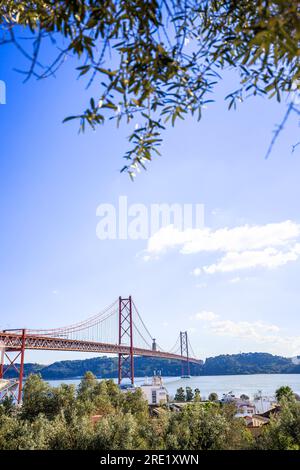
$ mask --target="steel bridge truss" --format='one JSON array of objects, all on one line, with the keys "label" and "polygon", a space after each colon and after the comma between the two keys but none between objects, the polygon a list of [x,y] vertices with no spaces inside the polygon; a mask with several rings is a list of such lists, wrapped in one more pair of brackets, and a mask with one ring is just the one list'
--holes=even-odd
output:
[{"label": "steel bridge truss", "polygon": [[[25,343],[25,329],[23,329],[17,343],[13,345],[7,346],[6,342],[0,340],[2,346],[1,349],[0,374],[0,379],[6,379],[8,372],[13,368],[17,374],[17,381],[15,382],[13,387],[8,387],[6,393],[12,395],[17,402],[20,403],[22,399],[22,389],[24,370]],[[8,364],[5,368],[4,366],[5,360]],[[17,367],[17,361],[19,361],[19,367]]]},{"label": "steel bridge truss", "polygon": [[119,296],[119,346],[129,344],[129,352],[125,353],[120,352],[118,355],[118,383],[121,384],[123,378],[127,378],[131,380],[131,384],[134,384],[134,360],[133,337],[133,331],[132,308],[132,299],[130,295],[128,299],[123,299]]},{"label": "steel bridge truss", "polygon": [[180,349],[172,352],[166,352],[158,349],[155,340],[151,347],[138,347],[134,346],[133,330],[138,331],[133,320],[133,312],[136,308],[132,300],[131,295],[127,298],[119,297],[118,304],[118,342],[114,343],[105,342],[101,342],[93,340],[71,339],[67,337],[70,329],[38,330],[8,330],[0,331],[0,379],[8,378],[9,374],[9,370],[14,370],[18,378],[14,383],[18,385],[12,389],[14,397],[20,404],[22,397],[22,389],[24,370],[24,360],[25,350],[46,350],[91,352],[103,354],[111,353],[118,356],[118,382],[121,383],[123,379],[129,379],[132,384],[134,383],[134,356],[146,356],[157,357],[167,359],[180,360],[182,364],[182,376],[186,370],[188,376],[190,373],[190,363],[202,364],[202,361],[193,357],[189,357],[189,344],[187,332],[180,332]]},{"label": "steel bridge truss", "polygon": [[184,358],[185,359],[181,361],[181,366],[182,376],[190,376],[190,365],[189,350],[189,346],[188,335],[187,331],[183,331],[185,332],[180,332],[180,349],[182,358]]}]

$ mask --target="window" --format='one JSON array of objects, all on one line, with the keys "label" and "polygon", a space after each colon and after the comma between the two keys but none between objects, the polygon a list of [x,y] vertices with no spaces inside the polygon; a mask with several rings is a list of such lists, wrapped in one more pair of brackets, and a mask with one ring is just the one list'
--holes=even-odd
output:
[{"label": "window", "polygon": [[157,403],[157,394],[156,390],[152,390],[152,403],[155,404]]}]

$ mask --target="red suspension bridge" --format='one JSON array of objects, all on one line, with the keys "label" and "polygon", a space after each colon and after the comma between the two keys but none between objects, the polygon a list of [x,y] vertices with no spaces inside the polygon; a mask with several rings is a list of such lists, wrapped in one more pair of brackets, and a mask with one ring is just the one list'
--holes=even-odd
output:
[{"label": "red suspension bridge", "polygon": [[41,350],[74,351],[102,353],[109,353],[118,355],[118,381],[120,385],[123,379],[129,379],[134,384],[134,356],[149,356],[168,359],[180,360],[182,365],[182,375],[190,375],[190,363],[202,364],[202,361],[196,358],[189,341],[187,332],[181,332],[170,351],[166,351],[161,348],[149,331],[142,318],[131,296],[127,298],[120,297],[112,304],[102,311],[84,321],[64,327],[51,329],[24,329],[4,330],[0,332],[0,346],[1,350],[0,371],[0,379],[5,379],[6,375],[10,369],[14,369],[18,377],[14,383],[14,396],[20,404],[22,397],[22,389],[24,370],[24,362],[25,350]]}]

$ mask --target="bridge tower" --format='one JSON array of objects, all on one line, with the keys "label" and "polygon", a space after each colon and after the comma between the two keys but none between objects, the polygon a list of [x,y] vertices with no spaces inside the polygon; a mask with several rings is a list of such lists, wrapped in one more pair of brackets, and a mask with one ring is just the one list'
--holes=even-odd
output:
[{"label": "bridge tower", "polygon": [[[14,390],[11,387],[10,392],[19,404],[22,402],[22,389],[23,385],[24,363],[25,348],[26,334],[26,330],[22,328],[21,333],[21,338],[20,347],[12,348],[7,348],[3,345],[0,349],[0,379],[5,378],[5,374],[11,369],[14,369],[17,374],[18,380],[17,378],[16,387]],[[19,369],[17,366],[17,359],[19,363]],[[5,361],[9,362],[5,365]],[[13,331],[12,329],[8,331]]]},{"label": "bridge tower", "polygon": [[132,299],[130,295],[129,298],[123,298],[119,297],[119,346],[125,345],[130,347],[130,354],[119,353],[118,358],[118,383],[121,384],[123,378],[129,378],[132,384],[134,384],[134,365],[133,342],[133,331],[132,308]]},{"label": "bridge tower", "polygon": [[181,355],[184,359],[182,360],[181,365],[182,377],[190,376],[190,372],[189,353],[189,349],[188,336],[187,331],[183,331],[185,332],[180,332],[180,347]]}]

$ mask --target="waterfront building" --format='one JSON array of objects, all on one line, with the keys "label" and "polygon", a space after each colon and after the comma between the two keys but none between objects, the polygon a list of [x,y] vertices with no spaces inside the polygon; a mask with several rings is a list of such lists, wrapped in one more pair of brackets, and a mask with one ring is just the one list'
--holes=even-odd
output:
[{"label": "waterfront building", "polygon": [[162,377],[158,375],[154,375],[151,381],[146,380],[144,384],[140,386],[144,396],[150,406],[156,406],[161,404],[165,404],[168,402],[169,398],[168,392],[166,388],[163,384]]}]

